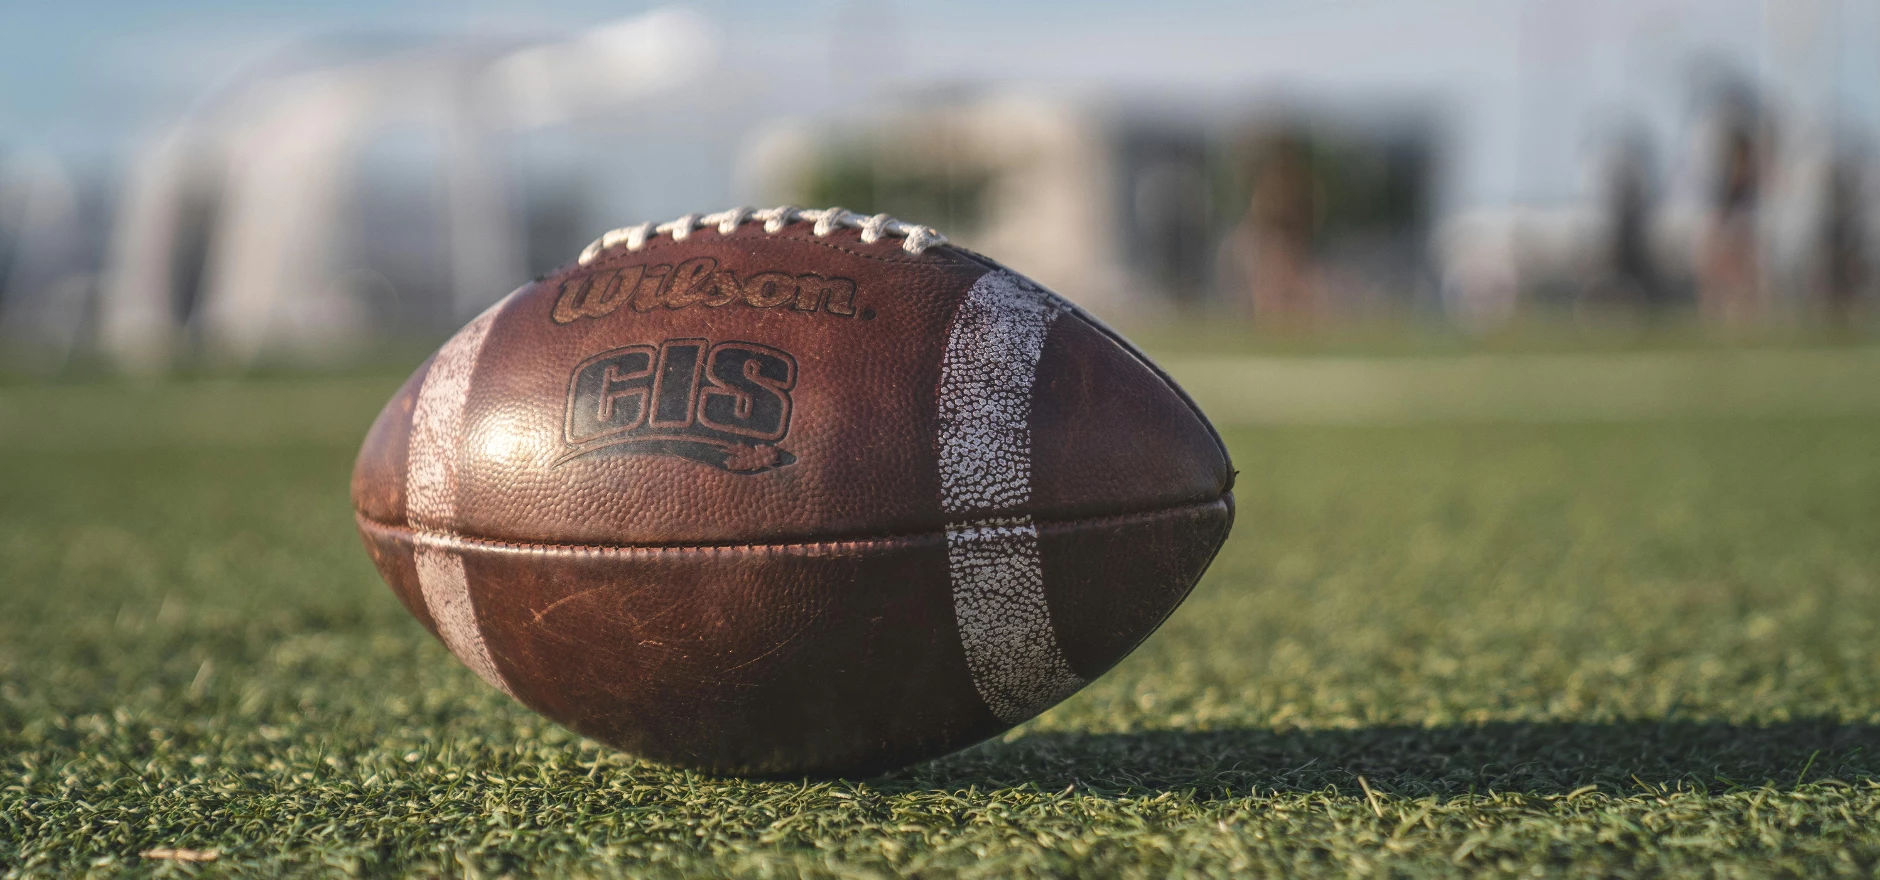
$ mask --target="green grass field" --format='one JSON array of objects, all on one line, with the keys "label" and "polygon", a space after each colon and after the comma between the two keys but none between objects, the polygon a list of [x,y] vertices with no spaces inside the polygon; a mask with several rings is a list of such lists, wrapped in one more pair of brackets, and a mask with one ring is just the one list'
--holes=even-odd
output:
[{"label": "green grass field", "polygon": [[[1629,875],[1873,875],[1880,862],[1880,352],[1849,348],[1736,353],[1711,351],[1496,358],[1171,360],[1222,419],[1240,470],[1241,519],[1228,547],[1187,604],[1134,656],[1072,700],[1001,740],[881,779],[813,783],[719,780],[641,763],[561,731],[481,684],[412,621],[374,574],[351,529],[346,480],[358,436],[397,378],[1,387],[0,398],[0,870],[6,877],[100,875],[740,876]],[[219,851],[214,863],[141,858],[158,846]]]}]

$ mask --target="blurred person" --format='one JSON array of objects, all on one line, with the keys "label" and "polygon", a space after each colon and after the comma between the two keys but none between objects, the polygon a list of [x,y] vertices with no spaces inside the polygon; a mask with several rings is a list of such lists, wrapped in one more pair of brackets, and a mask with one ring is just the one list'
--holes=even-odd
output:
[{"label": "blurred person", "polygon": [[1214,230],[1210,229],[1211,203],[1204,156],[1198,144],[1188,151],[1172,145],[1164,145],[1156,158],[1148,162],[1134,175],[1131,234],[1144,270],[1173,302],[1187,306],[1198,302],[1206,282],[1207,254]]},{"label": "blurred person", "polygon": [[1518,311],[1522,281],[1516,220],[1503,210],[1465,213],[1442,224],[1431,239],[1441,271],[1440,293],[1446,313],[1462,330],[1477,334],[1489,332],[1509,324]]},{"label": "blurred person", "polygon": [[1717,143],[1717,164],[1710,191],[1708,215],[1699,245],[1696,263],[1699,307],[1705,320],[1719,326],[1738,327],[1757,321],[1764,313],[1760,258],[1759,209],[1769,148],[1760,117],[1748,95],[1739,89],[1733,89],[1724,97]]},{"label": "blurred person", "polygon": [[1313,255],[1313,242],[1321,217],[1321,197],[1312,169],[1308,145],[1303,137],[1289,133],[1276,137],[1257,153],[1249,203],[1244,217],[1230,234],[1230,245],[1257,323],[1295,329],[1311,323],[1320,311],[1322,278]]},{"label": "blurred person", "polygon": [[1867,236],[1864,196],[1866,189],[1865,173],[1856,159],[1844,152],[1837,152],[1823,178],[1825,188],[1820,239],[1821,284],[1829,319],[1836,326],[1845,327],[1851,324],[1860,306],[1868,276],[1867,255],[1865,251]]},{"label": "blurred person", "polygon": [[1648,136],[1641,130],[1636,130],[1619,139],[1607,164],[1603,210],[1606,215],[1606,233],[1602,244],[1606,276],[1603,283],[1595,287],[1595,296],[1612,304],[1640,308],[1652,313],[1660,312],[1667,303],[1667,290],[1652,251],[1650,232],[1657,196],[1652,166],[1652,152]]}]

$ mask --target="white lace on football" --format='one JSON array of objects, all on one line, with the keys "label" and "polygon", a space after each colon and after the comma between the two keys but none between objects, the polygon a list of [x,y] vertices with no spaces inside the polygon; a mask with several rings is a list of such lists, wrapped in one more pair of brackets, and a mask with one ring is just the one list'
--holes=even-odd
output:
[{"label": "white lace on football", "polygon": [[946,237],[930,227],[897,220],[886,214],[862,215],[837,207],[822,209],[799,209],[791,205],[759,210],[741,206],[713,214],[689,214],[664,224],[645,223],[608,231],[584,249],[577,260],[584,266],[605,251],[622,244],[630,251],[641,250],[648,240],[660,234],[668,234],[676,241],[684,241],[696,229],[713,227],[721,234],[730,234],[745,222],[760,221],[767,233],[776,233],[796,220],[814,222],[813,234],[822,237],[844,227],[860,229],[863,243],[875,243],[885,236],[903,237],[902,249],[911,254],[919,254],[927,248],[948,242]]}]

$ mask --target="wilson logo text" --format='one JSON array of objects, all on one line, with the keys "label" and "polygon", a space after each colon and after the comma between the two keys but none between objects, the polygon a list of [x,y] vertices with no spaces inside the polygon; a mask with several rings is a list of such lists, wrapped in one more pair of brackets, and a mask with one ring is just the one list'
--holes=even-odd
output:
[{"label": "wilson logo text", "polygon": [[[819,313],[848,318],[857,316],[855,281],[847,278],[771,271],[759,272],[741,279],[729,269],[720,269],[715,259],[699,256],[676,265],[637,265],[577,276],[562,282],[551,317],[557,324],[567,324],[583,318],[601,318],[623,308],[642,313],[656,309],[719,308],[735,305],[760,309],[787,308],[806,313]],[[858,312],[863,319],[874,317],[871,309]]]}]

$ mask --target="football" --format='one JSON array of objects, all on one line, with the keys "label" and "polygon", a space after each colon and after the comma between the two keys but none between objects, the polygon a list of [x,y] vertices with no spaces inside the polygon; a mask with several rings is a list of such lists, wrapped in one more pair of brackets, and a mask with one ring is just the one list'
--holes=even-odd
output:
[{"label": "football", "polygon": [[764,776],[869,775],[947,753],[1000,733],[1058,703],[1123,658],[1179,605],[1221,546],[1233,521],[1233,467],[1212,425],[1168,376],[1109,328],[1054,293],[922,226],[844,211],[782,208],[696,215],[609,232],[571,264],[513,292],[462,328],[406,382],[369,430],[350,487],[358,527],[376,567],[412,614],[478,676],[535,711],[586,736],[646,758],[715,773]]}]

